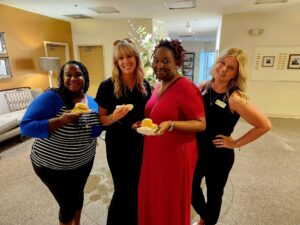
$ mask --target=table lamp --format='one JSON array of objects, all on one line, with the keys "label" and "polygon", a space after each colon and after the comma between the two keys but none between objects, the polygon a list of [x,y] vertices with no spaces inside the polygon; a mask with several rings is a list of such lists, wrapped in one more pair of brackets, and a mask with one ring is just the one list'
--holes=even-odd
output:
[{"label": "table lamp", "polygon": [[52,88],[53,86],[53,71],[57,71],[60,70],[60,58],[56,57],[40,57],[39,60],[39,64],[40,68],[42,71],[46,71],[48,72],[49,80],[49,87]]}]

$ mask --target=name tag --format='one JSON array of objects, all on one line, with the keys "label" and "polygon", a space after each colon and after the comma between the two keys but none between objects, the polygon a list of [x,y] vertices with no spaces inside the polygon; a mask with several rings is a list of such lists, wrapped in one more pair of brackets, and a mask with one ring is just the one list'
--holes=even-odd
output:
[{"label": "name tag", "polygon": [[225,108],[226,107],[226,103],[225,103],[222,101],[218,99],[215,101],[215,104],[222,108]]}]

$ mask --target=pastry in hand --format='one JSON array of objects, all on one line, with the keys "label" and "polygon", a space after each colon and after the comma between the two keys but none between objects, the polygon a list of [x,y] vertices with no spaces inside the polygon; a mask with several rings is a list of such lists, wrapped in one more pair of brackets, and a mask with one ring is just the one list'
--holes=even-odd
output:
[{"label": "pastry in hand", "polygon": [[125,107],[127,107],[130,112],[134,107],[133,104],[127,104],[125,105],[117,105],[116,108]]},{"label": "pastry in hand", "polygon": [[76,103],[72,111],[70,112],[73,113],[82,113],[82,114],[90,112],[89,108],[88,107],[85,103],[79,102],[80,103]]},{"label": "pastry in hand", "polygon": [[155,131],[158,127],[158,125],[152,122],[153,121],[149,118],[146,118],[142,120],[141,126],[143,127],[147,127],[153,129],[155,129]]},{"label": "pastry in hand", "polygon": [[154,123],[153,122],[150,118],[146,118],[142,120],[141,127],[139,127],[137,128],[137,132],[144,135],[156,135],[156,131],[158,130],[158,125]]}]

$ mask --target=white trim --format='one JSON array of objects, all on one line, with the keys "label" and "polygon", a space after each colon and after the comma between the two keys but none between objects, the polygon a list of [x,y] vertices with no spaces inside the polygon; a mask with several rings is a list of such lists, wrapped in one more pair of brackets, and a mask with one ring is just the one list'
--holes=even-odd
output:
[{"label": "white trim", "polygon": [[60,45],[65,46],[65,51],[66,61],[69,61],[70,60],[69,45],[67,43],[55,42],[48,41],[44,41],[45,54],[47,58],[48,56],[47,45],[50,44],[56,45]]}]

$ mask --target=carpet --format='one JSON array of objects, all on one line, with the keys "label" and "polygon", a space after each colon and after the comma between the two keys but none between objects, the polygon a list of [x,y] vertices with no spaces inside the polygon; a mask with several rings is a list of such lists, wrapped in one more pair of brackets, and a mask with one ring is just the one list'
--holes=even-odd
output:
[{"label": "carpet", "polygon": [[[23,224],[28,225],[57,225],[58,206],[53,197],[35,174],[32,168],[30,158],[30,151],[33,139],[29,139],[8,150],[1,153],[0,170],[1,183],[0,196],[1,201],[0,210],[0,225],[19,225]],[[112,181],[106,159],[105,149],[105,145],[103,140],[99,138],[94,164],[85,189],[85,198],[82,216],[82,225],[102,225],[106,224],[106,216],[113,189]]]},{"label": "carpet", "polygon": [[[300,225],[300,129],[300,120],[294,119],[271,119],[273,127],[271,131],[256,141],[236,151],[236,159],[225,188],[221,213],[218,225]],[[1,144],[0,149],[0,225],[57,225],[58,206],[52,196],[33,171],[29,157],[33,139],[27,139],[22,142],[9,147],[3,151]],[[107,212],[113,189],[111,177],[106,159],[105,142],[99,137],[94,164],[85,189],[85,199],[82,217],[82,225],[105,225]],[[251,127],[240,120],[232,136],[238,137]],[[199,217],[192,211],[192,222]],[[202,184],[205,192],[205,185]]]}]

